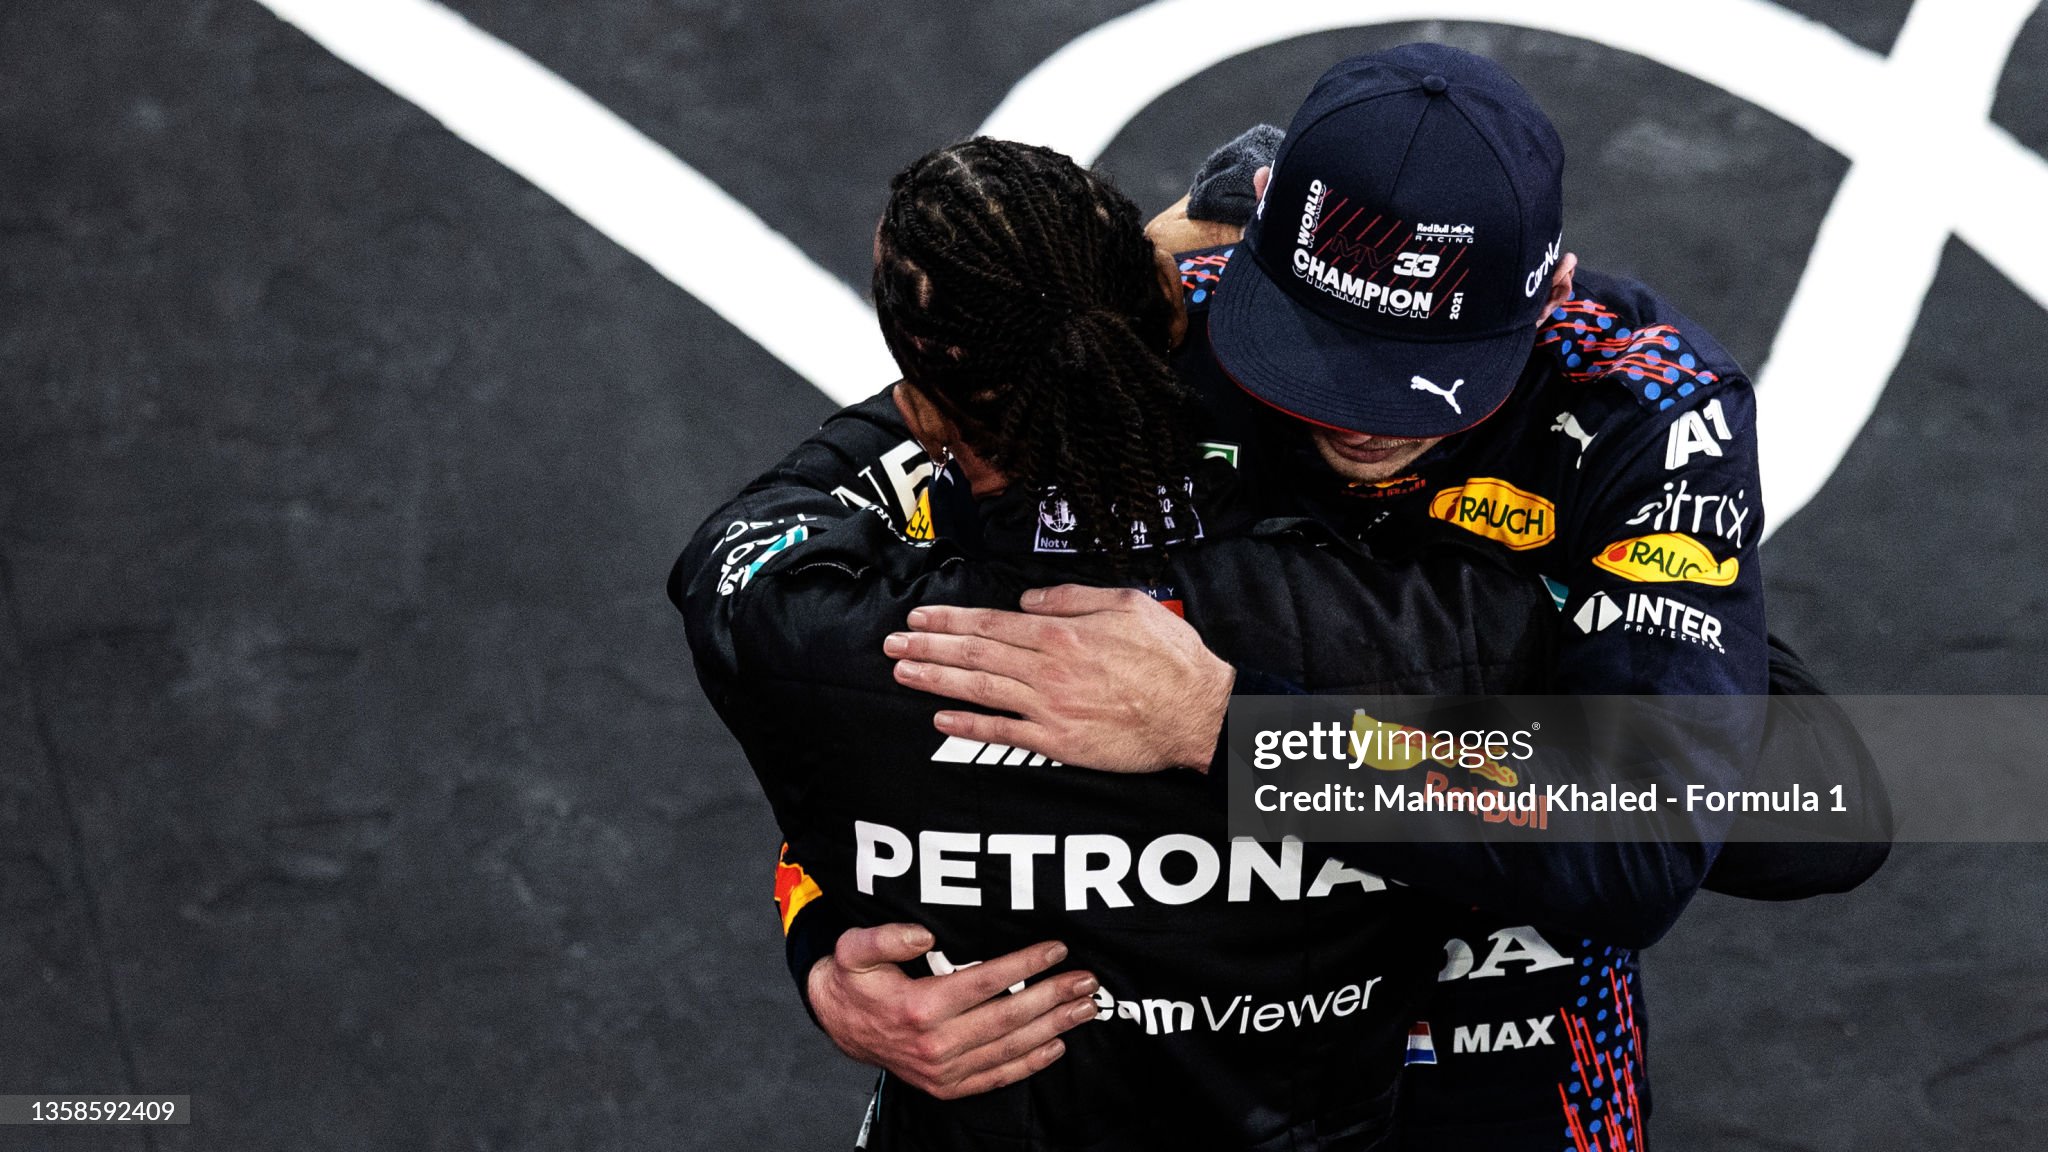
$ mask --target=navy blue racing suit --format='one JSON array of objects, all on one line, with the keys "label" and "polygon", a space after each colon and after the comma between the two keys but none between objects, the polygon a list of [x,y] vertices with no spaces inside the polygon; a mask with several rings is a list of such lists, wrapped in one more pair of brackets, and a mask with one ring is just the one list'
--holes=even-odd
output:
[{"label": "navy blue racing suit", "polygon": [[[1305,422],[1269,409],[1228,378],[1207,347],[1205,317],[1233,250],[1227,247],[1181,257],[1191,330],[1175,366],[1197,390],[1212,422],[1208,450],[1232,457],[1267,507],[1304,512],[1384,550],[1430,523],[1447,523],[1497,543],[1522,568],[1543,577],[1564,616],[1557,691],[1578,694],[1759,696],[1767,691],[1769,659],[1758,548],[1764,524],[1754,436],[1755,399],[1742,369],[1710,336],[1641,284],[1582,270],[1573,297],[1543,320],[1522,377],[1500,409],[1428,451],[1407,474],[1374,483],[1348,483],[1323,463]],[[1641,1149],[1649,1098],[1643,994],[1635,952],[1575,930],[1473,911],[1446,944],[1438,994],[1411,1037],[1402,1103],[1404,1146],[1419,1149],[1551,1150],[1561,1148]]]}]

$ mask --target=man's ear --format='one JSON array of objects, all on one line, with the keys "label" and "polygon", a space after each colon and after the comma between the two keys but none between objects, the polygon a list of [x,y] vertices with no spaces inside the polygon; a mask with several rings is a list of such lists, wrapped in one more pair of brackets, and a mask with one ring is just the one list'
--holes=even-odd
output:
[{"label": "man's ear", "polygon": [[1186,304],[1178,265],[1170,252],[1155,242],[1155,266],[1159,288],[1168,302],[1171,313],[1169,333],[1169,347],[1178,347],[1184,338],[1188,327]]},{"label": "man's ear", "polygon": [[1575,273],[1578,261],[1575,253],[1566,253],[1561,258],[1553,276],[1550,293],[1544,310],[1546,316],[1571,298]]},{"label": "man's ear", "polygon": [[899,380],[892,390],[892,399],[911,432],[933,462],[937,463],[949,453],[957,463],[974,497],[980,498],[1002,492],[1008,485],[1008,477],[983,459],[961,439],[957,425],[929,397],[907,380]]},{"label": "man's ear", "polygon": [[957,430],[952,423],[924,393],[906,379],[898,382],[892,392],[892,399],[911,433],[933,460],[940,459],[957,438]]},{"label": "man's ear", "polygon": [[1262,166],[1255,171],[1253,178],[1253,188],[1255,200],[1263,200],[1267,188],[1271,178],[1272,168],[1268,166]]}]

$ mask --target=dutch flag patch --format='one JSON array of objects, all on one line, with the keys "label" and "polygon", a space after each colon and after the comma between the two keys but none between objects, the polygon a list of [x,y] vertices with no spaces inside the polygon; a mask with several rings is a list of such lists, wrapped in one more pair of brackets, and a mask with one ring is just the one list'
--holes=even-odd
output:
[{"label": "dutch flag patch", "polygon": [[1431,1032],[1428,1022],[1418,1022],[1411,1026],[1408,1034],[1405,1061],[1405,1065],[1432,1065],[1438,1062]]}]

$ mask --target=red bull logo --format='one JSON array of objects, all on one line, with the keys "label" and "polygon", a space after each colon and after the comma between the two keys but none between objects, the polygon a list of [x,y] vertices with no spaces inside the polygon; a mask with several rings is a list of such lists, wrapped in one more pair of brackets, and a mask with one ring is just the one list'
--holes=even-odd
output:
[{"label": "red bull logo", "polygon": [[1416,473],[1384,480],[1372,481],[1353,481],[1346,484],[1348,495],[1363,499],[1385,499],[1412,494],[1423,489],[1426,483],[1423,477]]},{"label": "red bull logo", "polygon": [[1478,787],[1452,786],[1448,777],[1441,773],[1432,771],[1425,775],[1425,792],[1432,795],[1466,794],[1474,803],[1462,806],[1460,810],[1475,811],[1485,823],[1505,823],[1513,827],[1526,827],[1547,831],[1551,803],[1547,793],[1530,793],[1529,807],[1512,807],[1492,804],[1482,805],[1477,802]]},{"label": "red bull logo", "polygon": [[1406,771],[1429,761],[1447,768],[1459,767],[1507,788],[1516,787],[1519,782],[1518,772],[1479,749],[1460,742],[1456,733],[1449,732],[1431,733],[1407,725],[1373,719],[1361,709],[1354,712],[1351,734],[1351,749],[1354,758],[1362,765],[1389,772]]},{"label": "red bull logo", "polygon": [[822,894],[815,880],[810,877],[801,866],[787,861],[788,844],[784,843],[781,847],[776,868],[774,894],[784,934],[788,933],[795,918],[804,906]]}]

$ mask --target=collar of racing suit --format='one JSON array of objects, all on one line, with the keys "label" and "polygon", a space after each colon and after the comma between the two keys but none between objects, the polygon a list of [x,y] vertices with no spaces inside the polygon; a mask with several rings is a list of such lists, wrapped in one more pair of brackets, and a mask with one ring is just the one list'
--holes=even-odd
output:
[{"label": "collar of racing suit", "polygon": [[[1060,495],[1057,487],[1037,489],[1015,484],[993,496],[976,499],[955,460],[934,476],[928,492],[933,535],[970,558],[1027,556],[1105,569],[1108,549],[1100,534],[1080,523],[1079,514]],[[1164,530],[1147,533],[1139,528],[1130,543],[1135,552],[1174,548],[1210,538],[1243,532],[1254,522],[1232,467],[1218,459],[1205,459],[1184,479],[1178,491],[1161,493]]]}]

